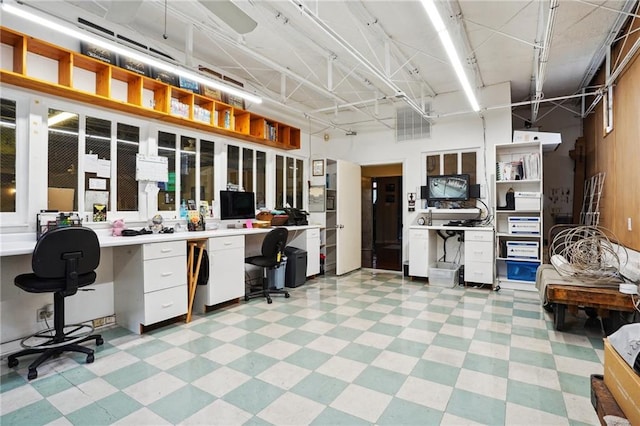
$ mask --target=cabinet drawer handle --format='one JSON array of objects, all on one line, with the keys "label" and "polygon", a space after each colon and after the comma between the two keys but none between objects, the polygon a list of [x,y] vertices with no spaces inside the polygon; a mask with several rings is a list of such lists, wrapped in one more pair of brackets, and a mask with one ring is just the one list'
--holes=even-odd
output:
[{"label": "cabinet drawer handle", "polygon": [[485,252],[481,251],[474,251],[475,254],[482,254]]},{"label": "cabinet drawer handle", "polygon": [[161,250],[162,253],[167,253],[172,251],[172,249],[166,248],[162,249]]},{"label": "cabinet drawer handle", "polygon": [[227,246],[232,245],[232,243],[230,242],[225,242],[224,245]]},{"label": "cabinet drawer handle", "polygon": [[173,272],[165,272],[161,273],[162,278],[163,277],[165,277],[169,276],[173,274]]},{"label": "cabinet drawer handle", "polygon": [[175,303],[171,302],[170,303],[166,303],[161,305],[163,307],[161,308],[166,308],[170,307]]}]

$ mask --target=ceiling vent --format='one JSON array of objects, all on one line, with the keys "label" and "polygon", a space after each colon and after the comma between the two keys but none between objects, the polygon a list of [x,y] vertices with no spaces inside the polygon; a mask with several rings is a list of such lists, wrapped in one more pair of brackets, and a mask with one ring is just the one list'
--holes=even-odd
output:
[{"label": "ceiling vent", "polygon": [[[431,123],[422,115],[409,106],[404,106],[396,108],[396,141],[401,142],[411,140],[430,138],[431,134]],[[426,108],[427,114],[431,107],[427,104]]]}]

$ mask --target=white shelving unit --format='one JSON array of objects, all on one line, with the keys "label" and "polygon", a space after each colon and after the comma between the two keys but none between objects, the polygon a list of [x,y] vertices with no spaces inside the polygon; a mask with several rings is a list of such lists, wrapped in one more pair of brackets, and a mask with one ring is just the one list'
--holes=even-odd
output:
[{"label": "white shelving unit", "polygon": [[337,213],[336,209],[337,197],[337,192],[336,188],[337,182],[337,165],[334,160],[326,159],[325,167],[326,179],[326,226],[325,230],[326,234],[325,257],[325,271],[330,271],[335,270],[336,266],[337,252],[337,237],[336,232],[337,228]]},{"label": "white shelving unit", "polygon": [[[536,142],[500,144],[495,145],[496,172],[494,205],[496,230],[495,236],[496,252],[496,289],[500,288],[535,291],[535,271],[542,261],[543,243],[543,182],[542,143]],[[515,205],[506,210],[506,198],[509,191],[522,197],[516,197]],[[510,220],[524,222],[519,228],[509,227]],[[532,231],[535,226],[537,220],[537,233]],[[539,199],[531,195],[539,194]],[[510,251],[506,251],[509,242]],[[537,242],[537,250],[534,249]]]}]

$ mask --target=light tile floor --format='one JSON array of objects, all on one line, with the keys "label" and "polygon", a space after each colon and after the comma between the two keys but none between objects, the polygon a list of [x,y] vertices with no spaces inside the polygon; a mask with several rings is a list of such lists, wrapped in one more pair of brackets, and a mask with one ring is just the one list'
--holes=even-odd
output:
[{"label": "light tile floor", "polygon": [[259,298],[195,317],[190,324],[175,324],[138,336],[118,327],[102,331],[106,343],[97,349],[94,364],[84,364],[84,356],[67,355],[41,366],[37,380],[26,381],[27,357],[16,371],[1,361],[0,425],[76,424],[160,425],[165,424],[250,425],[408,425],[455,424],[562,425],[599,424],[590,402],[589,375],[602,372],[603,346],[601,330],[585,329],[583,319],[567,317],[569,332],[554,332],[550,316],[541,309],[537,293],[459,287],[444,289],[389,273],[362,270],[341,277],[329,276],[317,278],[291,291],[291,299],[275,298],[271,306]]}]

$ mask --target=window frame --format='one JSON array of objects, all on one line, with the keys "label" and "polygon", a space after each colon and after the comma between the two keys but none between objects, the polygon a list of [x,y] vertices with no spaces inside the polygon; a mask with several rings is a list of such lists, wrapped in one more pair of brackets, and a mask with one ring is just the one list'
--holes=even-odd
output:
[{"label": "window frame", "polygon": [[32,222],[35,231],[35,218],[32,218],[27,214],[30,194],[29,183],[29,163],[31,152],[29,148],[30,131],[29,127],[30,123],[30,96],[26,93],[2,86],[1,98],[15,102],[16,115],[15,130],[15,174],[16,186],[15,211],[7,212],[0,212],[0,228],[23,227],[30,225]]}]

